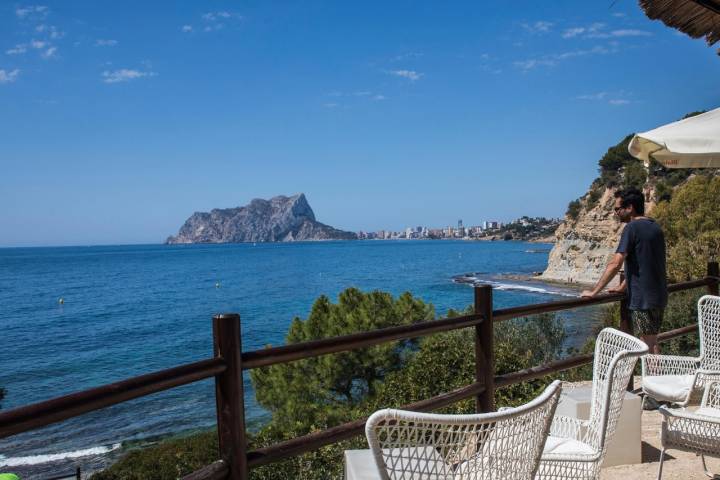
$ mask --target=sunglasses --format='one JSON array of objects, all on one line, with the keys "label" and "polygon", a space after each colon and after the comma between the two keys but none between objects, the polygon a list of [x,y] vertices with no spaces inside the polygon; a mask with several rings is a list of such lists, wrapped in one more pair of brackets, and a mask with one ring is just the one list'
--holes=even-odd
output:
[{"label": "sunglasses", "polygon": [[616,213],[620,211],[621,210],[625,209],[627,207],[614,207],[614,210]]}]

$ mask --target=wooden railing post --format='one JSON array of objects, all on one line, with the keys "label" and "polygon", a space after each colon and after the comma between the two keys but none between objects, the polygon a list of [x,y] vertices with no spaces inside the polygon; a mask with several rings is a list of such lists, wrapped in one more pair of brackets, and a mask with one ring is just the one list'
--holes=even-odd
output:
[{"label": "wooden railing post", "polygon": [[476,412],[487,412],[495,410],[494,397],[495,390],[494,379],[494,367],[493,310],[492,287],[488,285],[482,285],[474,287],[474,309],[475,313],[483,315],[483,322],[475,326],[475,348],[476,382],[484,382],[485,390],[476,397]]},{"label": "wooden railing post", "polygon": [[219,449],[222,460],[228,465],[230,474],[226,477],[230,480],[244,480],[248,479],[248,473],[244,407],[244,395],[241,358],[241,339],[240,316],[236,314],[220,314],[213,317],[214,355],[222,358],[226,363],[226,370],[215,377],[217,418]]},{"label": "wooden railing post", "polygon": [[718,262],[713,261],[707,263],[707,277],[714,277],[715,282],[707,286],[708,294],[717,296],[720,295],[719,290],[718,278],[720,277],[720,270]]},{"label": "wooden railing post", "polygon": [[[627,295],[627,288],[619,304],[620,312],[620,319],[619,328],[621,331],[630,335],[634,335],[633,326],[629,306],[629,299]],[[634,379],[631,374],[626,390],[630,391],[634,391]],[[620,272],[620,285],[626,280],[624,272]]]}]

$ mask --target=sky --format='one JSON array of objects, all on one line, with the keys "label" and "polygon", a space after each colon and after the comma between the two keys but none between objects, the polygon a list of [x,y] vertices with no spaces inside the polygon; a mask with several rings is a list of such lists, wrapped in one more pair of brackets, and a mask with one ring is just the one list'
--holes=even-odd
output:
[{"label": "sky", "polygon": [[348,231],[399,230],[409,226],[475,225],[487,220],[508,221],[523,215],[561,217],[570,201],[585,193],[597,173],[597,160],[626,135],[677,120],[688,112],[720,107],[720,60],[715,49],[645,17],[635,0],[615,0],[538,2],[534,0],[468,2],[392,1],[334,2],[306,1],[101,2],[91,1],[20,3],[0,1],[0,246],[19,246],[159,243],[176,231],[193,212],[246,205],[251,199],[304,192],[319,221]]}]

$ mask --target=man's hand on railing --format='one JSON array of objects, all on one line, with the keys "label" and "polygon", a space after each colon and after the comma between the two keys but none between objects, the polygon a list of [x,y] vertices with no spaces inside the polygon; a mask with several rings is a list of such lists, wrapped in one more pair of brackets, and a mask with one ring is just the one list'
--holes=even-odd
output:
[{"label": "man's hand on railing", "polygon": [[625,280],[623,280],[618,286],[607,289],[609,293],[618,294],[625,293],[627,285]]}]

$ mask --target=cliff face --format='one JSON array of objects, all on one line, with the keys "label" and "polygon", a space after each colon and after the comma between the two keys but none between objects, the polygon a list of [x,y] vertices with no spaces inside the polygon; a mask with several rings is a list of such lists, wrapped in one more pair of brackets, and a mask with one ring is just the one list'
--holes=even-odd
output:
[{"label": "cliff face", "polygon": [[[587,194],[583,201],[583,206],[576,219],[567,216],[556,232],[554,246],[550,253],[547,268],[539,278],[546,280],[589,284],[593,284],[599,279],[616,248],[624,225],[614,217],[614,189],[605,188],[594,206],[587,208]],[[654,198],[654,191],[649,187],[645,189],[646,198]],[[646,202],[646,214],[650,213],[655,203],[651,202]],[[618,276],[611,284],[617,283]]]},{"label": "cliff face", "polygon": [[171,244],[188,243],[219,243],[264,242],[343,239],[356,239],[356,234],[352,232],[342,231],[316,221],[315,216],[303,193],[290,197],[278,196],[269,200],[253,199],[248,206],[225,209],[214,209],[210,212],[195,212],[180,229],[178,235],[169,237],[165,243]]},{"label": "cliff face", "polygon": [[[540,278],[555,281],[585,283],[595,283],[603,272],[608,260],[614,252],[623,226],[615,219],[613,210],[615,189],[631,186],[643,190],[645,197],[645,213],[651,216],[656,202],[671,200],[674,191],[685,183],[697,171],[693,169],[680,169],[668,170],[653,160],[647,168],[628,153],[628,146],[633,135],[629,134],[617,144],[609,148],[598,163],[600,176],[593,181],[586,195],[569,203],[565,220],[556,231],[555,245],[550,254],[547,268]],[[687,118],[702,112],[693,112],[683,118]]]},{"label": "cliff face", "polygon": [[539,278],[556,281],[584,283],[594,283],[602,273],[607,262],[614,252],[623,225],[613,217],[614,196],[611,189],[606,189],[595,206],[589,210],[580,212],[576,219],[566,218],[557,230],[555,236],[555,244],[549,256],[547,268]]}]

